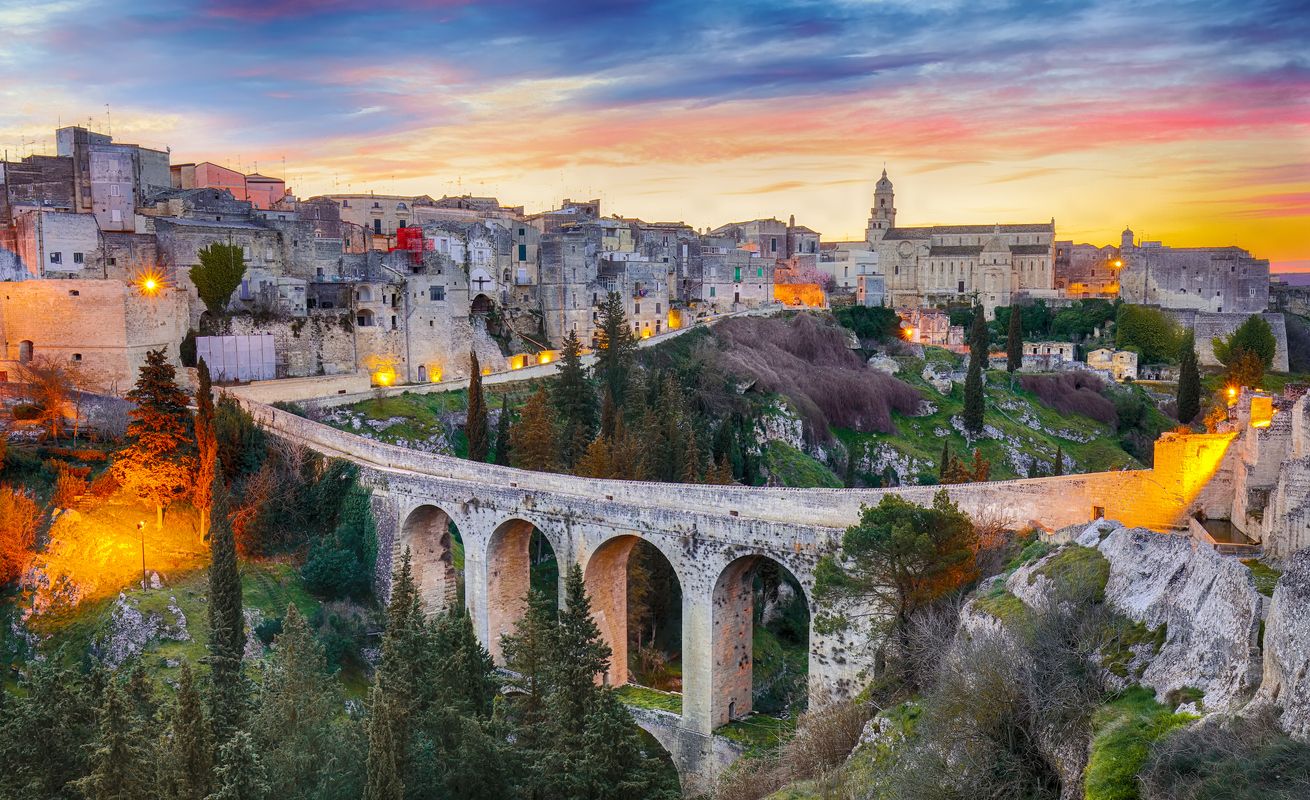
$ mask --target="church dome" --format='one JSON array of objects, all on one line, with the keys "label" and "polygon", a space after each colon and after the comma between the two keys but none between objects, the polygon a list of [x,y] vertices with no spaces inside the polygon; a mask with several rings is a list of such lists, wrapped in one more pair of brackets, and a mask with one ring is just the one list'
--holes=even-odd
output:
[{"label": "church dome", "polygon": [[881,177],[876,184],[876,190],[881,191],[888,191],[892,190],[893,186],[887,175],[886,168],[883,169]]}]

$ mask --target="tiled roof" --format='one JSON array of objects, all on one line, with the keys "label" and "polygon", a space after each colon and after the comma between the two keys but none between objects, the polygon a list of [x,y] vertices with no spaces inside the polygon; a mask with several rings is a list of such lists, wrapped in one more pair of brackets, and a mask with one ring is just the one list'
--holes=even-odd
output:
[{"label": "tiled roof", "polygon": [[[885,238],[892,239],[919,239],[941,234],[990,234],[996,231],[997,225],[952,225],[930,226],[890,229]],[[1037,224],[1003,224],[999,226],[1000,233],[1054,233],[1054,226],[1050,223],[1039,223]]]},{"label": "tiled roof", "polygon": [[978,256],[981,252],[983,247],[974,245],[975,246],[935,246],[930,249],[929,257],[948,256]]},{"label": "tiled roof", "polygon": [[1011,245],[1010,249],[1011,253],[1018,255],[1043,255],[1051,253],[1051,248],[1047,245],[1026,245]]}]

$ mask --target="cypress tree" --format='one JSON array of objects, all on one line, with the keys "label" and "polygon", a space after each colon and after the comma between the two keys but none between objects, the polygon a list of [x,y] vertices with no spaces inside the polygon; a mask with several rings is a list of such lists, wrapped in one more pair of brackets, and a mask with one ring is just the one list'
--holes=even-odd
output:
[{"label": "cypress tree", "polygon": [[643,443],[638,437],[630,433],[626,421],[620,416],[615,423],[614,435],[611,440],[610,455],[611,477],[626,480],[644,480],[647,476],[645,464]]},{"label": "cypress tree", "polygon": [[523,408],[520,418],[510,430],[511,459],[515,467],[538,471],[553,471],[557,465],[557,445],[556,432],[552,421],[548,398],[545,388],[540,388]]},{"label": "cypress tree", "polygon": [[944,483],[951,466],[951,456],[949,444],[949,440],[945,440],[939,462],[939,467],[938,472],[939,482]]},{"label": "cypress tree", "polygon": [[1201,387],[1193,334],[1190,330],[1184,337],[1179,350],[1180,371],[1177,392],[1177,410],[1179,422],[1186,425],[1192,423],[1200,411],[1200,399]]},{"label": "cypress tree", "polygon": [[239,730],[222,746],[215,777],[216,791],[209,796],[209,800],[264,800],[271,796],[264,768],[249,733]]},{"label": "cypress tree", "polygon": [[699,448],[696,439],[694,429],[689,420],[685,426],[686,430],[683,446],[683,459],[681,467],[680,480],[684,483],[701,483],[701,461]]},{"label": "cypress tree", "polygon": [[627,323],[622,298],[617,292],[609,292],[598,314],[596,371],[602,383],[609,391],[617,407],[625,407],[628,399],[626,392],[637,342],[632,330]]},{"label": "cypress tree", "polygon": [[502,395],[502,407],[497,422],[494,464],[507,467],[510,463],[510,413],[508,405],[508,395]]},{"label": "cypress tree", "polygon": [[210,539],[211,562],[209,567],[208,642],[208,658],[211,668],[210,718],[216,747],[221,749],[240,725],[245,699],[242,684],[241,670],[245,639],[241,588],[234,537],[227,509],[227,496],[220,477],[216,475],[214,483],[215,513],[211,518]]},{"label": "cypress tree", "polygon": [[440,654],[434,661],[433,677],[430,683],[430,692],[442,700],[447,708],[452,708],[463,715],[487,719],[491,717],[494,701],[500,686],[495,677],[495,666],[488,651],[479,642],[473,628],[471,617],[466,610],[452,610],[437,619],[433,632],[433,652]]},{"label": "cypress tree", "polygon": [[165,800],[205,800],[210,790],[214,755],[201,695],[196,686],[189,663],[183,661],[178,686],[169,721],[169,732],[163,743],[164,752],[160,767],[160,782]]},{"label": "cypress tree", "polygon": [[381,658],[377,673],[377,683],[397,712],[413,707],[419,694],[419,685],[422,680],[426,655],[425,620],[417,587],[413,577],[411,552],[406,548],[403,553],[400,565],[393,578],[392,590],[386,613],[386,625],[381,645]]},{"label": "cypress tree", "polygon": [[381,687],[375,684],[370,693],[370,706],[368,728],[367,778],[365,800],[403,800],[404,789],[399,770],[399,756],[396,739],[396,726],[391,718],[391,706]]},{"label": "cypress tree", "polygon": [[1007,339],[1007,369],[1011,374],[1022,367],[1022,356],[1023,342],[1021,313],[1019,305],[1011,305]]},{"label": "cypress tree", "polygon": [[970,335],[970,361],[966,377],[964,396],[963,421],[965,428],[975,435],[981,433],[984,427],[985,411],[984,372],[988,355],[987,330],[983,308],[975,305]]},{"label": "cypress tree", "polygon": [[1052,476],[1059,476],[1063,475],[1063,459],[1062,446],[1057,444],[1057,449],[1054,461]]},{"label": "cypress tree", "polygon": [[189,398],[177,384],[175,368],[167,360],[162,350],[148,351],[135,386],[126,397],[135,404],[128,413],[127,446],[120,451],[113,466],[113,472],[120,485],[156,507],[158,528],[162,528],[164,506],[188,494],[194,487],[196,466],[191,415],[187,406]]},{"label": "cypress tree", "polygon": [[601,435],[609,438],[613,436],[616,418],[618,416],[613,396],[608,387],[605,387],[600,412],[600,419]]},{"label": "cypress tree", "polygon": [[212,395],[210,370],[203,358],[197,362],[198,386],[195,396],[197,408],[195,423],[195,435],[198,458],[193,493],[193,502],[200,514],[200,529],[202,537],[208,535],[210,518],[213,502],[213,482],[217,472],[218,446],[216,431],[215,408]]},{"label": "cypress tree", "polygon": [[[706,476],[706,483],[714,485],[730,485],[735,483],[734,477],[726,456],[720,456],[720,458],[708,472]],[[848,486],[852,486],[853,474],[852,470],[848,469]]]},{"label": "cypress tree", "polygon": [[485,463],[489,449],[487,410],[482,384],[482,377],[479,362],[475,351],[470,351],[470,372],[467,414],[465,429],[468,446],[468,459]]},{"label": "cypress tree", "polygon": [[87,800],[129,800],[133,798],[148,797],[153,783],[148,750],[140,740],[141,728],[122,689],[112,679],[106,687],[98,721],[98,735],[89,760],[90,773],[75,783]]},{"label": "cypress tree", "polygon": [[564,340],[557,376],[551,390],[551,398],[559,415],[561,431],[561,461],[564,466],[572,466],[582,455],[595,432],[597,423],[597,410],[595,393],[587,379],[586,370],[581,361],[581,345],[575,331],[570,330]]}]

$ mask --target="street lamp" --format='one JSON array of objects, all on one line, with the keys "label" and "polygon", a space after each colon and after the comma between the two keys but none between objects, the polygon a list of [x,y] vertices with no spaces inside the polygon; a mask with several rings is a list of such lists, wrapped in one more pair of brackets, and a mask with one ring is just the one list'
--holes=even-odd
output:
[{"label": "street lamp", "polygon": [[140,537],[141,549],[142,571],[142,585],[143,591],[149,587],[146,571],[144,535],[144,531],[146,523],[143,521],[138,521],[137,528]]}]

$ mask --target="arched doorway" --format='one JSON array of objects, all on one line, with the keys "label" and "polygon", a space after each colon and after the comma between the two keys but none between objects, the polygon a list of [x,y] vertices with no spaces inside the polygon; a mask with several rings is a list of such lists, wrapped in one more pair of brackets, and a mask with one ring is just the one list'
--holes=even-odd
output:
[{"label": "arched doorway", "polygon": [[559,567],[554,548],[548,538],[531,522],[521,519],[511,519],[498,526],[488,541],[486,564],[487,579],[486,606],[488,639],[487,648],[497,663],[503,663],[500,640],[503,635],[514,633],[524,613],[529,590],[540,590],[558,607],[560,590]]},{"label": "arched doorway", "polygon": [[485,317],[489,315],[492,310],[494,304],[490,297],[482,293],[478,293],[472,300],[470,306],[470,313],[472,316]]},{"label": "arched doorway", "polygon": [[746,716],[753,711],[786,717],[803,710],[807,696],[810,617],[809,601],[800,583],[781,563],[766,556],[750,555],[735,559],[721,571],[713,592],[712,613],[713,672],[710,722],[716,727]]},{"label": "arched doorway", "polygon": [[401,529],[400,543],[402,548],[408,547],[411,555],[411,567],[423,609],[430,616],[463,604],[463,544],[458,529],[448,514],[437,506],[423,505],[416,508],[407,516]]},{"label": "arched doorway", "polygon": [[681,692],[681,584],[668,558],[652,544],[634,535],[621,535],[605,541],[589,558],[584,571],[587,593],[591,599],[593,616],[612,652],[609,671],[604,677],[606,683],[617,687],[630,682],[665,691]]}]

